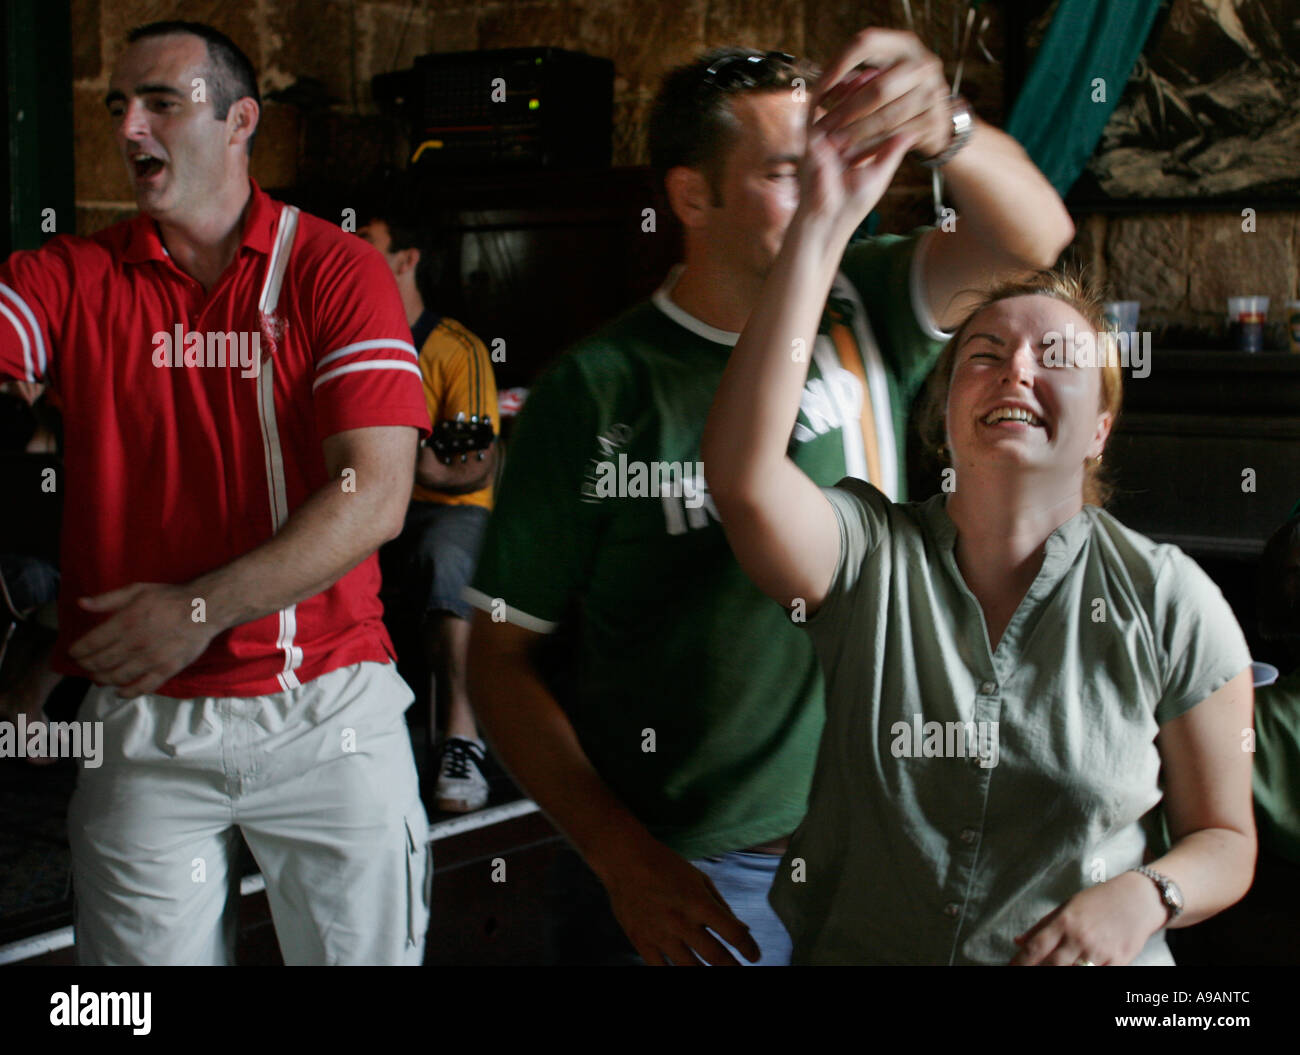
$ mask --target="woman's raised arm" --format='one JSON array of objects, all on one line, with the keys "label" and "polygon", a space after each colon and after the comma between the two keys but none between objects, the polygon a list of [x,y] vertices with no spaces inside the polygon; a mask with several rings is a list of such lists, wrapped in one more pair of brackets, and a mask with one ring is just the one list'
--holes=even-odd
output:
[{"label": "woman's raised arm", "polygon": [[786,455],[796,419],[818,322],[848,237],[883,194],[912,139],[897,136],[885,142],[874,156],[860,163],[846,163],[837,147],[814,127],[801,168],[801,200],[760,298],[732,354],[713,402],[701,446],[705,475],[729,541],[742,567],[763,592],[787,606],[801,598],[810,614],[820,606],[830,586],[838,560],[839,534],[834,512],[822,492]]}]

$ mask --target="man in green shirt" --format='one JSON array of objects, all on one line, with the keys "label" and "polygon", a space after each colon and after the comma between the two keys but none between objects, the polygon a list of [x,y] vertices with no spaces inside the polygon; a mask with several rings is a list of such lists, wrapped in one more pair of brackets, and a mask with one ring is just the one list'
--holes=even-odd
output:
[{"label": "man in green shirt", "polygon": [[[685,232],[685,259],[654,296],[560,358],[535,386],[517,426],[501,490],[468,598],[477,608],[471,641],[471,681],[482,723],[508,767],[582,854],[558,863],[554,937],[559,958],[570,962],[735,963],[731,950],[766,964],[789,962],[789,940],[765,898],[788,838],[803,816],[824,715],[820,672],[810,644],[786,614],[751,585],[731,555],[708,494],[698,445],[714,390],[795,211],[809,102],[835,108],[838,135],[870,152],[895,133],[913,140],[913,157],[942,165],[959,218],[954,230],[865,240],[847,252],[815,346],[791,349],[811,362],[791,448],[797,464],[824,486],[850,474],[901,498],[906,412],[944,338],[967,304],[958,292],[1051,264],[1074,232],[1060,200],[1017,144],[950,99],[940,63],[910,34],[872,28],[854,37],[827,67],[821,83],[834,89],[814,96],[806,69],[787,56],[727,48],[668,74],[656,103],[650,131],[652,159]],[[576,662],[560,699],[541,673],[536,646],[561,625],[572,631]]]}]

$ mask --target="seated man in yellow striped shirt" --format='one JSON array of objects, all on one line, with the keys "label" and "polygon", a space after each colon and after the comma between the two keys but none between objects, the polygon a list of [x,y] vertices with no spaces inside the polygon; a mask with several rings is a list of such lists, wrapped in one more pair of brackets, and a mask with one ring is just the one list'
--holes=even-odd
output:
[{"label": "seated man in yellow striped shirt", "polygon": [[482,771],[484,752],[468,694],[465,663],[471,608],[460,596],[473,573],[484,528],[492,505],[492,483],[496,460],[494,429],[497,419],[497,391],[490,358],[482,341],[459,323],[426,307],[419,279],[421,259],[420,239],[415,225],[397,216],[376,216],[358,232],[385,256],[396,280],[418,354],[428,409],[435,430],[418,454],[412,498],[401,537],[396,541],[402,589],[422,615],[421,642],[431,671],[429,728],[435,728],[438,693],[445,699],[445,731],[435,796],[437,809],[465,813],[483,807],[489,789]]}]

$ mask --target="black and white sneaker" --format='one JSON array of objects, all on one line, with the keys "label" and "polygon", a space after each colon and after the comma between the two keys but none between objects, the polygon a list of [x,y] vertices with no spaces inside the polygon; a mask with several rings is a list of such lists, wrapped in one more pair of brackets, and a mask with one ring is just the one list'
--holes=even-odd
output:
[{"label": "black and white sneaker", "polygon": [[488,801],[489,787],[482,771],[486,750],[481,742],[458,737],[449,737],[442,744],[438,778],[436,788],[436,809],[443,811],[465,813],[481,809]]}]

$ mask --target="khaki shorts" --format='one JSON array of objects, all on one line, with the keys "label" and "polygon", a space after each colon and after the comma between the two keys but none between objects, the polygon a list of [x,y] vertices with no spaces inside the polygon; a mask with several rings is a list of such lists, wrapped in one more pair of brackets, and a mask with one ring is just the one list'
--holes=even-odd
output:
[{"label": "khaki shorts", "polygon": [[103,764],[81,770],[69,810],[78,957],[83,964],[224,964],[233,962],[239,879],[232,864],[241,831],[263,875],[278,939],[286,964],[420,964],[428,920],[432,867],[425,814],[404,714],[414,696],[391,664],[364,662],[330,672],[294,690],[256,697],[178,699],[149,695],[120,700],[112,689],[91,687],[77,718],[102,722]]}]

